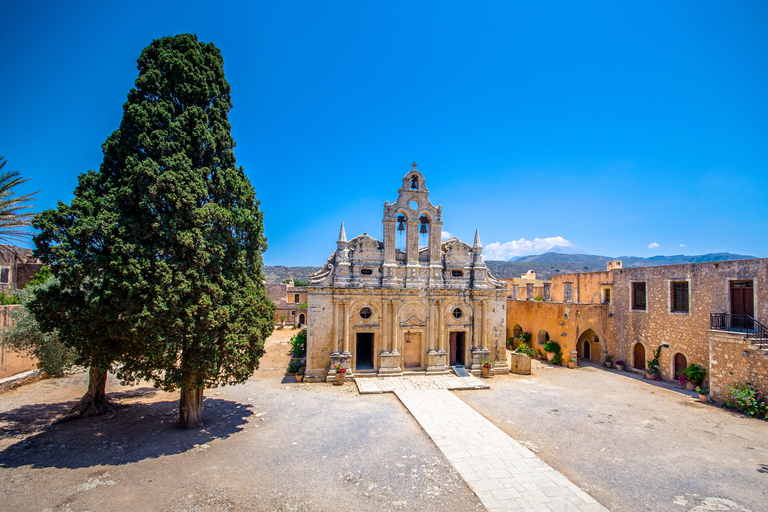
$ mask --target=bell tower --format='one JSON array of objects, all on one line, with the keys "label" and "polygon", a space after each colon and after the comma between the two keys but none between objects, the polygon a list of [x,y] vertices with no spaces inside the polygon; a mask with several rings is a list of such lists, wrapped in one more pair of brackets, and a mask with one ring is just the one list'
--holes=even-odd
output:
[{"label": "bell tower", "polygon": [[[394,204],[384,203],[383,231],[384,247],[383,282],[385,287],[396,288],[400,287],[413,288],[422,288],[428,286],[440,286],[442,278],[440,253],[442,220],[442,209],[431,204],[424,177],[417,169],[417,165],[414,161],[411,170],[403,178],[401,187],[398,191],[398,199]],[[405,241],[404,250],[399,253],[396,244],[398,237],[404,235]],[[424,244],[420,247],[420,237]]]}]

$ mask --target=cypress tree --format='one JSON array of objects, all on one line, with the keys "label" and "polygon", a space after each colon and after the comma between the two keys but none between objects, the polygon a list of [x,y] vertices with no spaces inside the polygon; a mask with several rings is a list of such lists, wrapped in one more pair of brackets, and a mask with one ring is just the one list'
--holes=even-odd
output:
[{"label": "cypress tree", "polygon": [[[84,299],[69,310],[73,317],[82,317],[89,325],[76,324],[91,335],[85,340],[68,339],[84,357],[96,352],[116,363],[117,376],[126,383],[146,378],[165,390],[181,390],[179,426],[187,428],[201,424],[203,389],[244,381],[256,370],[266,337],[272,332],[274,308],[264,289],[261,254],[266,248],[262,216],[253,188],[241,167],[236,166],[228,112],[231,107],[230,87],[225,79],[221,53],[213,44],[199,42],[194,35],[185,34],[158,39],[143,50],[138,61],[139,75],[124,107],[120,127],[103,144],[104,159],[99,171],[82,175],[71,207],[62,204],[38,217],[37,253],[60,280],[59,296],[77,291]],[[67,309],[60,300],[46,305]],[[45,317],[42,307],[34,309]]]}]

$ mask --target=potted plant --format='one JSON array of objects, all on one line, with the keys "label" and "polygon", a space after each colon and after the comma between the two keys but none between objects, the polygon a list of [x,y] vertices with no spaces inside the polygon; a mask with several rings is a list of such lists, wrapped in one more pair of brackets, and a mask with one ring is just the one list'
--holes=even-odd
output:
[{"label": "potted plant", "polygon": [[486,359],[480,359],[481,369],[481,374],[482,378],[489,378],[492,376],[490,375],[492,363],[490,360]]},{"label": "potted plant", "polygon": [[698,386],[696,388],[696,393],[697,391],[699,401],[703,403],[707,403],[708,401],[708,391]]},{"label": "potted plant", "polygon": [[333,366],[336,373],[336,385],[341,385],[344,383],[346,371],[347,371],[346,368],[342,368],[341,364],[337,364]]},{"label": "potted plant", "polygon": [[659,362],[660,352],[662,347],[661,345],[653,352],[653,358],[647,361],[646,378],[650,380],[658,380],[659,376],[659,370],[660,366]]},{"label": "potted plant", "polygon": [[304,371],[305,371],[303,367],[300,367],[297,371],[295,375],[297,382],[303,382],[304,375]]},{"label": "potted plant", "polygon": [[292,358],[289,363],[287,370],[289,374],[296,374],[301,366],[301,359],[297,358]]},{"label": "potted plant", "polygon": [[625,362],[622,360],[617,360],[615,363],[616,369],[620,371],[622,371],[624,370]]},{"label": "potted plant", "polygon": [[612,355],[608,355],[605,360],[605,365],[607,368],[611,368],[613,364],[613,361],[614,359]]},{"label": "potted plant", "polygon": [[523,343],[529,343],[533,335],[529,332],[524,331],[520,333],[520,338]]},{"label": "potted plant", "polygon": [[575,368],[576,366],[577,360],[575,357],[571,357],[568,362],[568,368]]},{"label": "potted plant", "polygon": [[515,353],[520,353],[525,354],[531,357],[533,357],[535,354],[532,348],[531,348],[526,345],[521,343],[517,348],[516,347]]},{"label": "potted plant", "polygon": [[707,372],[701,365],[692,364],[682,372],[686,375],[686,389],[691,390],[695,389],[695,387],[700,387],[703,383],[706,377]]},{"label": "potted plant", "polygon": [[543,346],[544,351],[547,352],[547,359],[552,363],[556,355],[560,353],[560,347],[558,343],[553,341],[547,341]]}]

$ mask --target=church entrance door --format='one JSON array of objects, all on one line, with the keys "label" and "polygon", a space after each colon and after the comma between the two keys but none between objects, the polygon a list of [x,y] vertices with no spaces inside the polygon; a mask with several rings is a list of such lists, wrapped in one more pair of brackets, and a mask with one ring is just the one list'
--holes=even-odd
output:
[{"label": "church entrance door", "polygon": [[373,369],[373,333],[357,333],[356,338],[356,369],[360,370],[367,369]]},{"label": "church entrance door", "polygon": [[449,347],[450,354],[449,354],[451,366],[460,365],[464,365],[464,344],[465,334],[462,330],[461,332],[450,332]]},{"label": "church entrance door", "polygon": [[421,367],[421,334],[405,333],[403,339],[403,361],[404,367]]}]

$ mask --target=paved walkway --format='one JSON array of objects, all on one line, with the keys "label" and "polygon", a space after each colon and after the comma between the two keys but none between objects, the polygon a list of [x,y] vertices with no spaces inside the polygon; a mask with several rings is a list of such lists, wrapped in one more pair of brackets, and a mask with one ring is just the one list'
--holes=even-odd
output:
[{"label": "paved walkway", "polygon": [[442,375],[420,375],[396,377],[355,377],[355,383],[360,394],[374,394],[407,390],[430,390],[446,389],[451,390],[474,389],[489,389],[488,385],[481,380],[473,376],[461,377],[451,374]]},{"label": "paved walkway", "polygon": [[395,393],[472,489],[489,512],[504,511],[590,512],[607,510],[568,479],[545,463],[529,450],[503,432],[456,396],[446,389],[398,389]]}]

